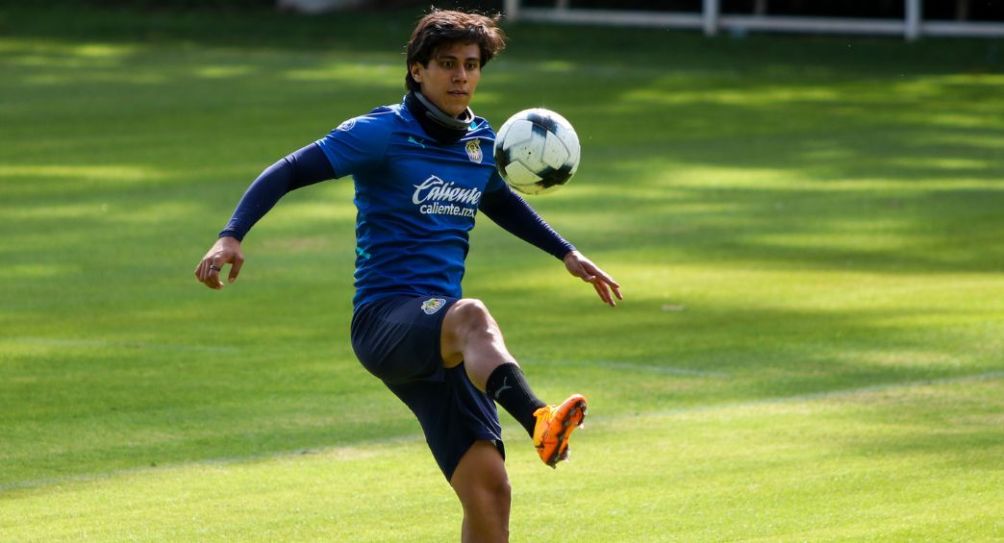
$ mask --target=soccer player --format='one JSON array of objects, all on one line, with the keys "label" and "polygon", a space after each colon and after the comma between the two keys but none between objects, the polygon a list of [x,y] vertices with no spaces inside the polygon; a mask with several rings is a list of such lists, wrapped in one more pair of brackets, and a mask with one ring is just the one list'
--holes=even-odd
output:
[{"label": "soccer player", "polygon": [[357,255],[351,341],[358,359],[415,413],[433,456],[463,505],[462,542],[508,541],[510,494],[496,401],[526,429],[543,462],[552,467],[567,457],[569,436],[586,414],[586,399],[577,393],[556,406],[549,406],[533,393],[486,305],[477,299],[462,298],[461,287],[469,233],[479,211],[510,232],[563,261],[567,271],[592,285],[601,300],[612,307],[621,296],[619,284],[563,239],[502,181],[493,161],[494,133],[486,120],[468,109],[486,63],[505,47],[505,39],[494,18],[459,11],[433,10],[419,21],[407,46],[406,96],[400,104],[376,108],[369,113],[345,121],[325,137],[286,156],[263,171],[243,195],[231,219],[194,271],[198,280],[214,290],[224,286],[219,273],[229,263],[229,282],[236,281],[244,260],[240,242],[250,229],[286,192],[322,181],[352,174],[355,188]]}]

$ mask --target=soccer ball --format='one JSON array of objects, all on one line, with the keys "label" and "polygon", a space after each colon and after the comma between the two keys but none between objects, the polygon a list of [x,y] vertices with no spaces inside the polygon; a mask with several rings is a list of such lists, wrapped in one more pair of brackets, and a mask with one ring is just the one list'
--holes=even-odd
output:
[{"label": "soccer ball", "polygon": [[509,118],[497,132],[494,150],[494,156],[499,173],[511,187],[525,194],[541,194],[556,190],[567,182],[576,171],[580,160],[580,146],[577,134],[571,124],[558,113],[543,108],[535,108],[518,112]]}]

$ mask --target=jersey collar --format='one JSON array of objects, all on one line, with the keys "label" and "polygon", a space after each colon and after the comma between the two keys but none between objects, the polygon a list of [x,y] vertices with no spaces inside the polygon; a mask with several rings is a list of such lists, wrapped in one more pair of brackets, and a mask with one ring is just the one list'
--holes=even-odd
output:
[{"label": "jersey collar", "polygon": [[411,91],[406,96],[404,101],[406,106],[426,132],[440,143],[445,144],[455,143],[467,134],[471,123],[474,119],[474,115],[471,109],[467,108],[460,117],[453,117],[443,112],[419,92]]}]

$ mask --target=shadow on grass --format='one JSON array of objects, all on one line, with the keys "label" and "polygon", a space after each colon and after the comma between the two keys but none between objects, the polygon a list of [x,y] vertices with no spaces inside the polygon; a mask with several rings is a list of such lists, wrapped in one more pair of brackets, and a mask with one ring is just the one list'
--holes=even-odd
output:
[{"label": "shadow on grass", "polygon": [[[990,53],[997,42],[860,40],[758,37],[736,42],[666,32],[517,25],[510,51],[487,69],[477,108],[497,125],[508,114],[532,105],[552,106],[573,120],[584,142],[584,166],[568,189],[532,203],[588,255],[618,257],[617,265],[657,268],[614,319],[585,318],[590,291],[571,296],[545,285],[527,294],[538,261],[512,255],[516,242],[497,231],[480,235],[473,251],[495,252],[477,263],[468,285],[484,293],[530,359],[582,361],[532,368],[545,386],[566,382],[570,373],[600,383],[599,397],[621,411],[792,395],[950,375],[993,365],[994,308],[981,309],[971,292],[953,313],[945,300],[893,309],[859,306],[806,310],[701,297],[702,283],[691,277],[690,292],[680,292],[669,271],[675,262],[729,269],[793,269],[878,272],[892,281],[954,273],[997,273],[1004,258],[1000,143],[1004,143],[1004,106],[999,62]],[[263,13],[213,19],[200,14],[61,11],[3,8],[3,109],[0,209],[18,218],[1,224],[3,264],[17,269],[2,298],[6,332],[22,338],[110,340],[107,350],[70,345],[1,353],[11,404],[4,435],[19,435],[3,453],[21,464],[17,477],[34,478],[217,456],[242,455],[418,433],[407,413],[355,364],[344,340],[351,293],[351,194],[345,185],[290,195],[258,228],[240,296],[210,298],[191,280],[191,269],[249,181],[276,158],[322,135],[345,118],[400,98],[400,51],[413,15],[296,18]],[[173,344],[213,346],[220,336],[247,343],[240,357],[219,360],[206,352],[134,347]],[[645,365],[707,372],[694,387],[687,375],[647,371]],[[679,298],[689,307],[683,318],[659,308]],[[959,330],[984,315],[988,328],[967,337]],[[42,451],[31,438],[42,430],[55,440]],[[752,289],[764,287],[739,276],[730,284]],[[315,241],[321,232],[338,240],[329,245]],[[361,407],[362,419],[337,418]]]},{"label": "shadow on grass", "polygon": [[891,389],[870,394],[857,404],[848,404],[850,410],[844,415],[858,421],[866,421],[876,429],[872,434],[838,441],[839,446],[858,455],[877,459],[896,458],[923,458],[932,469],[952,469],[999,471],[1002,465],[1000,458],[1004,447],[1004,436],[999,431],[999,418],[1003,407],[1004,374],[997,372],[991,375]]}]

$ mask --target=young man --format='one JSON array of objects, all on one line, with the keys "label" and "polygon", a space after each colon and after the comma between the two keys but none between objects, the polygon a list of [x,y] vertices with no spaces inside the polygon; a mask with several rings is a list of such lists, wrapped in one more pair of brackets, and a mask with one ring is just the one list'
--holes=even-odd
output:
[{"label": "young man", "polygon": [[535,396],[505,344],[499,327],[482,301],[460,297],[469,233],[478,210],[512,233],[562,260],[570,273],[592,284],[599,297],[612,307],[621,296],[618,284],[555,232],[518,196],[505,185],[492,162],[494,134],[488,123],[468,109],[485,64],[505,46],[496,18],[461,12],[434,10],[418,22],[407,48],[407,93],[402,104],[379,108],[343,123],[326,137],[291,154],[266,169],[249,187],[225,229],[194,271],[198,280],[213,289],[222,288],[221,267],[230,263],[229,281],[236,280],[244,260],[240,244],[247,231],[287,192],[313,183],[352,174],[358,211],[354,311],[351,329],[352,346],[363,366],[386,384],[417,416],[436,460],[464,507],[463,542],[507,542],[510,495],[496,401],[524,426],[543,461],[552,467],[567,457],[569,436],[585,417],[586,399],[577,393],[553,408]]}]

